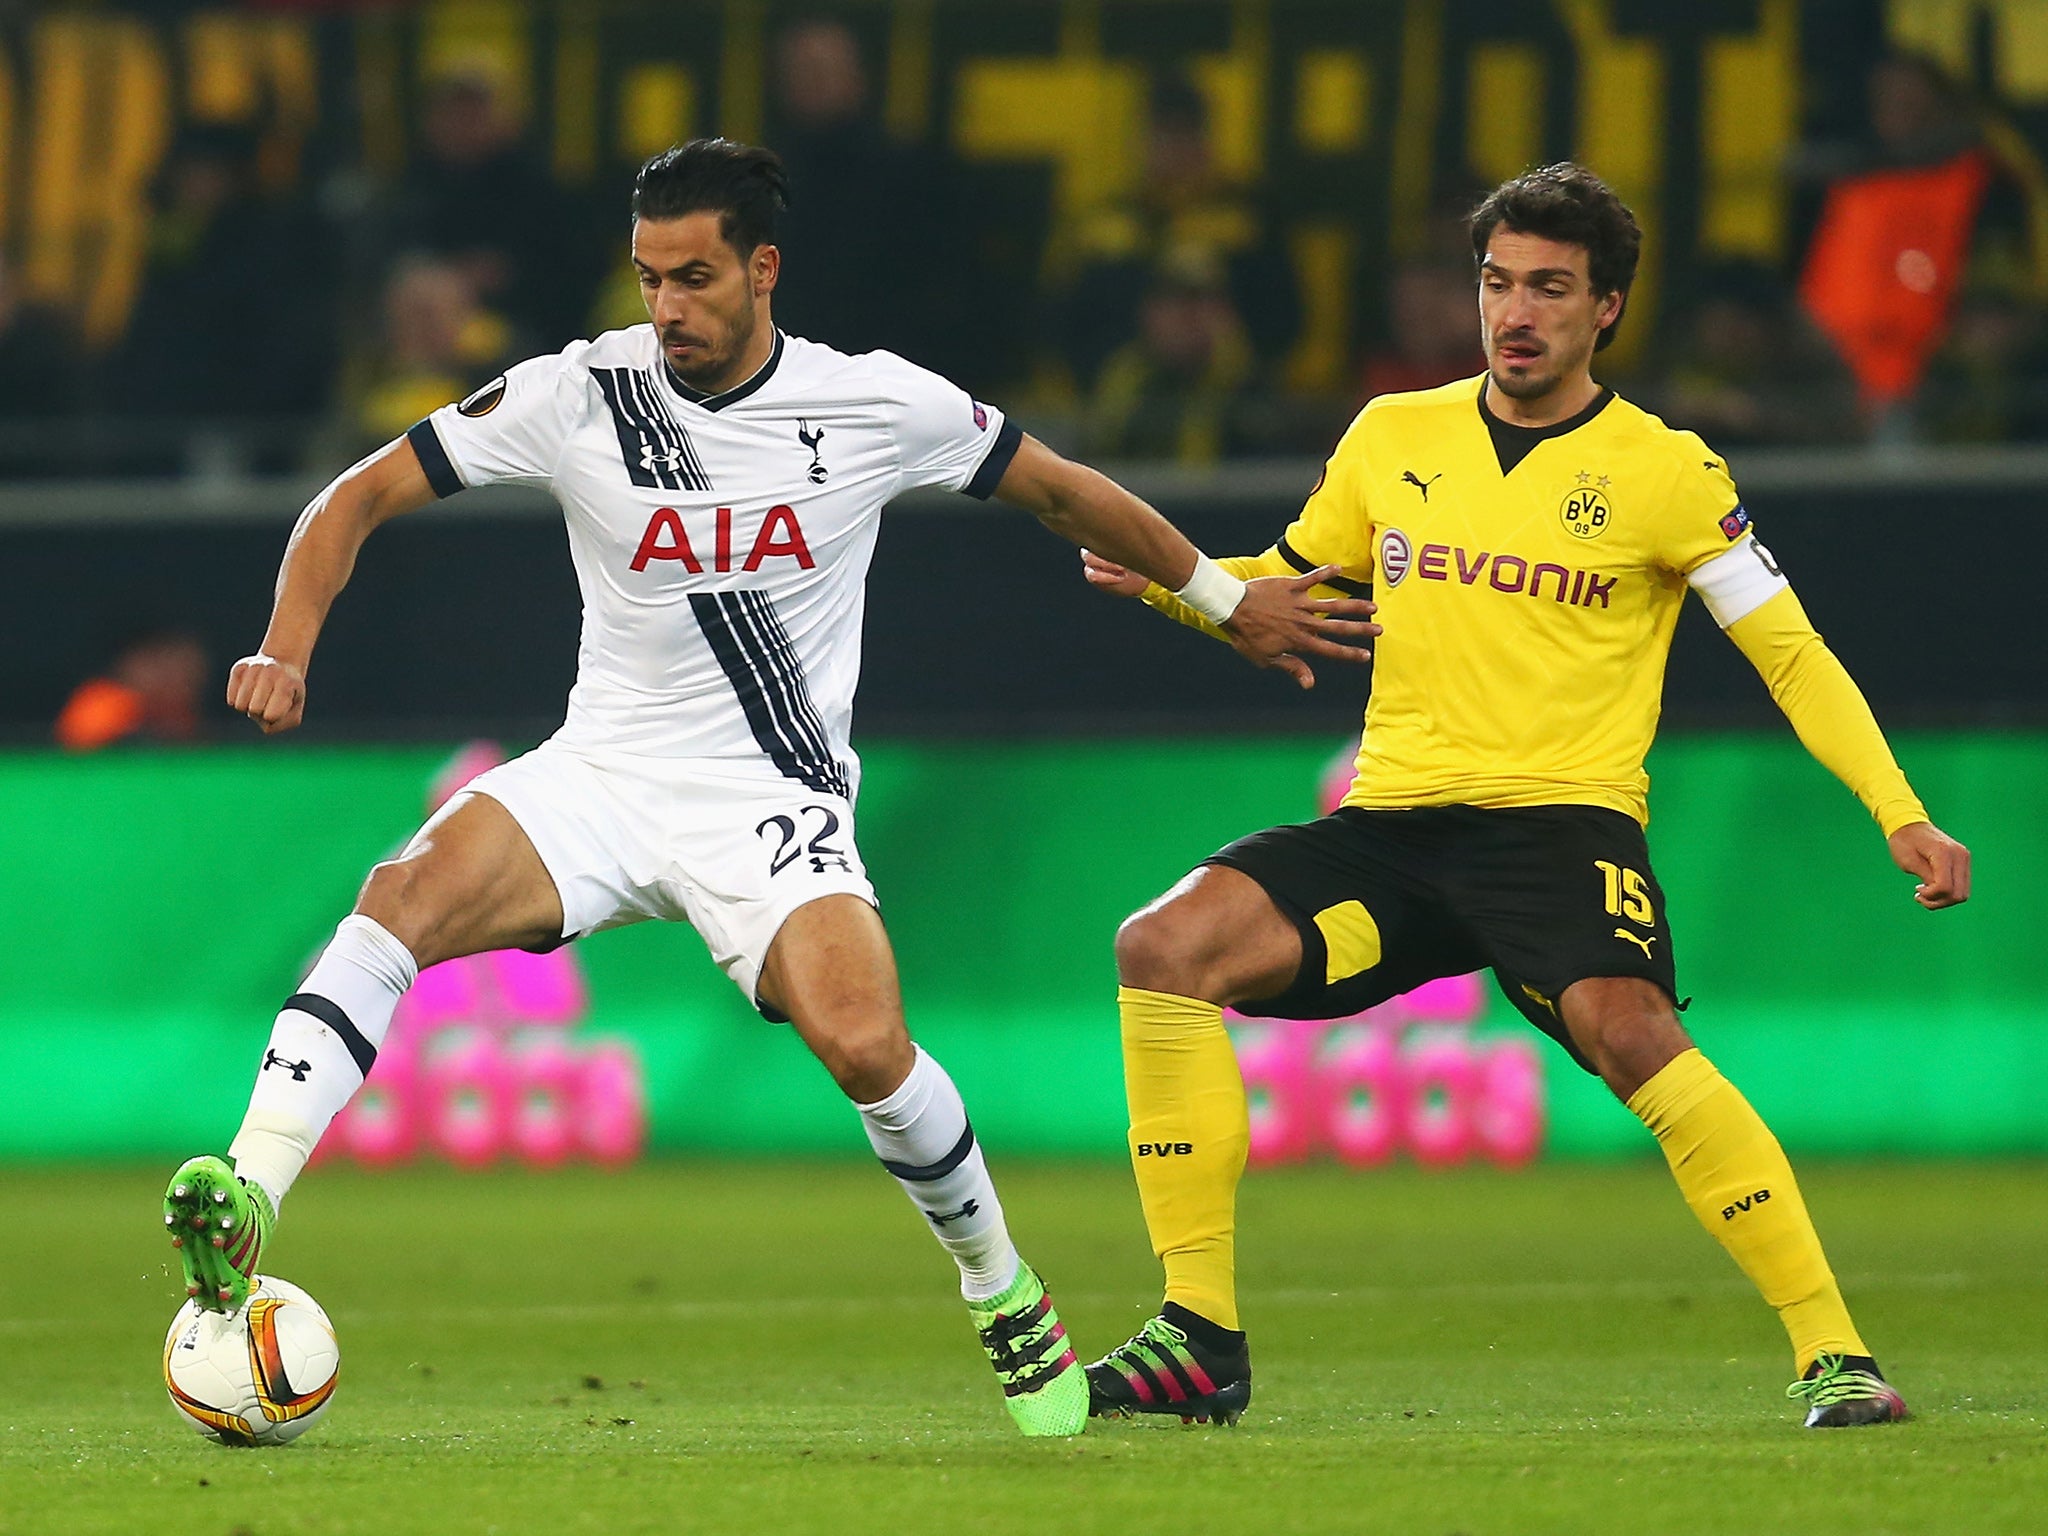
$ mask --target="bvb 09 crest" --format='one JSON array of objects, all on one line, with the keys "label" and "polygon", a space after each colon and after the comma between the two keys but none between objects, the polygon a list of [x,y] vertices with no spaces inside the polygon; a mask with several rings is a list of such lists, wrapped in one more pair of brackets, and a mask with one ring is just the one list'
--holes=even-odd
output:
[{"label": "bvb 09 crest", "polygon": [[1590,485],[1583,485],[1569,491],[1559,507],[1560,519],[1566,531],[1576,538],[1586,540],[1597,538],[1605,531],[1613,516],[1611,505],[1602,490]]}]

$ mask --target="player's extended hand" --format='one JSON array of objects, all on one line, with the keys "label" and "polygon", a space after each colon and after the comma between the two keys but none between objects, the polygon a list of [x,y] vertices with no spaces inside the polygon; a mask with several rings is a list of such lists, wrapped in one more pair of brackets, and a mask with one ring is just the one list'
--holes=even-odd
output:
[{"label": "player's extended hand", "polygon": [[[1308,596],[1315,586],[1340,572],[1340,566],[1326,566],[1299,577],[1257,578],[1247,583],[1246,595],[1226,627],[1234,648],[1258,666],[1285,671],[1303,688],[1314,687],[1314,674],[1303,653],[1354,662],[1370,660],[1370,649],[1353,642],[1378,636],[1382,627],[1368,620],[1377,607],[1370,600],[1351,598],[1319,599]],[[1149,585],[1146,576],[1082,549],[1083,577],[1096,589],[1121,597],[1139,597]]]},{"label": "player's extended hand", "polygon": [[1150,583],[1142,574],[1106,560],[1085,548],[1080,551],[1085,580],[1098,589],[1115,596],[1134,597],[1141,595]]},{"label": "player's extended hand", "polygon": [[1926,821],[1906,825],[1893,833],[1887,841],[1894,861],[1904,871],[1919,878],[1914,900],[1930,911],[1955,906],[1969,899],[1971,880],[1971,857],[1968,849]]},{"label": "player's extended hand", "polygon": [[1341,572],[1341,566],[1327,565],[1297,577],[1267,577],[1248,580],[1245,595],[1224,627],[1234,648],[1257,666],[1284,671],[1305,689],[1315,686],[1315,676],[1306,657],[1315,656],[1357,664],[1370,660],[1371,652],[1362,642],[1378,636],[1383,628],[1369,619],[1377,605],[1364,598],[1313,598],[1311,589]]},{"label": "player's extended hand", "polygon": [[305,678],[302,669],[290,663],[260,652],[237,661],[231,670],[226,696],[229,706],[254,721],[266,735],[296,728],[302,721],[305,699]]}]

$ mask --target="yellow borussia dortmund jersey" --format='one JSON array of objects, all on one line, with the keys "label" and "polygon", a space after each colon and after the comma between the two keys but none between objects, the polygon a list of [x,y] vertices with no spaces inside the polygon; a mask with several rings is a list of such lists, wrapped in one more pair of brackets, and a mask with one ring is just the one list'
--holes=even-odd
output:
[{"label": "yellow borussia dortmund jersey", "polygon": [[1729,549],[1748,527],[1724,463],[1697,438],[1605,392],[1587,413],[1540,433],[1516,431],[1527,453],[1505,471],[1481,404],[1483,376],[1433,390],[1377,398],[1353,421],[1284,544],[1307,565],[1340,564],[1351,577],[1372,582],[1382,625],[1354,785],[1345,803],[1365,807],[1579,803],[1610,807],[1647,822],[1646,756],[1658,720],[1666,657],[1691,570]]}]

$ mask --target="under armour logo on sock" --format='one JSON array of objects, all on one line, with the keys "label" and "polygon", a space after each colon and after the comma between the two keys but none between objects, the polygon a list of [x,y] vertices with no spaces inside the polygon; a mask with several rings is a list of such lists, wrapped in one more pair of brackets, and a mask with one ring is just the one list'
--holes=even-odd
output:
[{"label": "under armour logo on sock", "polygon": [[289,1070],[294,1080],[300,1082],[306,1081],[312,1066],[311,1060],[295,1062],[282,1057],[273,1049],[267,1049],[261,1070],[266,1071],[275,1065]]},{"label": "under armour logo on sock", "polygon": [[947,1224],[952,1221],[976,1215],[980,1208],[977,1200],[970,1198],[956,1211],[946,1214],[928,1211],[925,1213],[936,1228],[942,1229]]}]

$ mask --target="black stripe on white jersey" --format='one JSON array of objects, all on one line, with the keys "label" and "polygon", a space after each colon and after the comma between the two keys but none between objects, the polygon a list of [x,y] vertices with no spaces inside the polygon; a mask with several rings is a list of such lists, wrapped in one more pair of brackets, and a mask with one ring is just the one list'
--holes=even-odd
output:
[{"label": "black stripe on white jersey", "polygon": [[824,727],[809,693],[800,662],[767,594],[756,590],[689,594],[691,606],[716,659],[734,688],[755,739],[781,773],[818,792],[851,797],[847,769],[832,757]]},{"label": "black stripe on white jersey", "polygon": [[687,433],[669,408],[662,394],[645,370],[631,370],[631,381],[646,419],[657,424],[659,431],[670,436],[682,457],[681,473],[685,489],[709,490],[711,483]]},{"label": "black stripe on white jersey", "polygon": [[634,367],[594,368],[590,369],[612,413],[624,463],[633,485],[674,490],[709,490],[710,484],[683,429],[665,410],[651,411],[644,377]]},{"label": "black stripe on white jersey", "polygon": [[809,693],[801,662],[766,592],[743,590],[732,595],[740,600],[738,628],[750,632],[759,654],[769,659],[770,671],[784,700],[785,716],[800,741],[807,759],[828,764],[836,778],[837,792],[845,796],[849,789],[843,767],[832,758],[829,738]]}]

